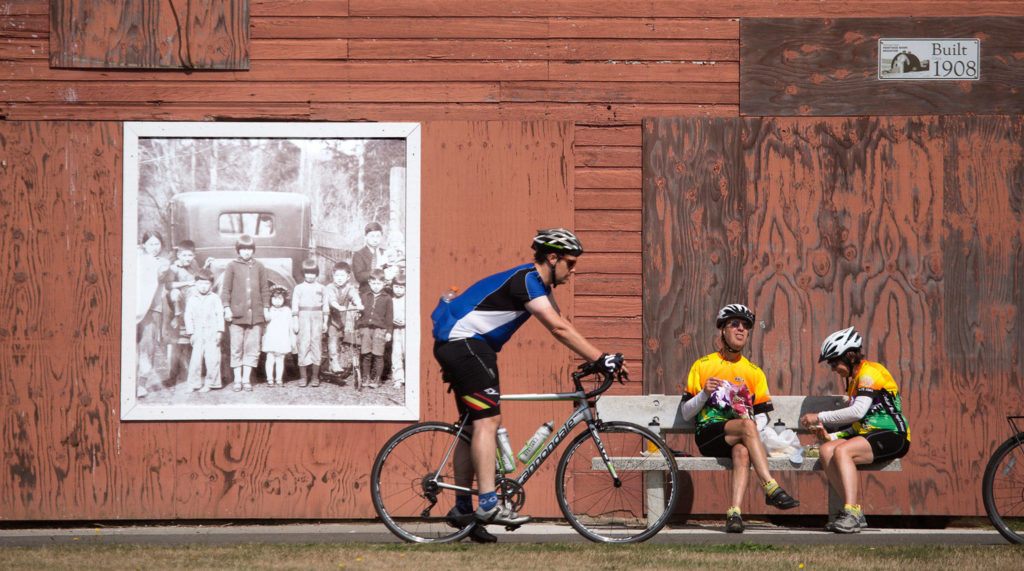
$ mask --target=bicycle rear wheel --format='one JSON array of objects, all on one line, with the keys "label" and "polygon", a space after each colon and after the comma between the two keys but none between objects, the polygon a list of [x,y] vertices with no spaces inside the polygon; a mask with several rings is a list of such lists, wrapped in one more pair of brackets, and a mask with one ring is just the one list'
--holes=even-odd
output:
[{"label": "bicycle rear wheel", "polygon": [[983,477],[983,501],[989,519],[1002,536],[1012,543],[1019,544],[1024,543],[1024,431],[1006,441],[996,449],[989,461]]},{"label": "bicycle rear wheel", "polygon": [[[586,538],[596,542],[627,543],[644,541],[657,533],[666,523],[674,510],[679,494],[679,477],[674,457],[659,437],[645,428],[633,424],[612,422],[595,425],[602,446],[610,459],[620,481],[618,486],[604,463],[597,443],[589,429],[575,438],[569,445],[559,463],[556,479],[556,494],[561,510],[571,525]],[[658,485],[653,479],[648,483],[648,474],[642,469],[651,466],[662,467],[665,508],[659,515],[648,517],[653,507],[656,513],[661,506],[647,506],[648,484]],[[657,447],[657,452],[647,454],[650,441]]]},{"label": "bicycle rear wheel", "polygon": [[[459,540],[469,534],[474,523],[460,529],[447,523],[445,517],[455,504],[455,494],[452,490],[439,487],[438,484],[454,485],[454,457],[444,459],[458,433],[455,426],[438,422],[428,422],[414,425],[401,431],[391,438],[379,452],[373,465],[370,484],[374,508],[388,529],[403,540],[420,543],[446,542]],[[458,436],[467,446],[471,440],[463,433]]]}]

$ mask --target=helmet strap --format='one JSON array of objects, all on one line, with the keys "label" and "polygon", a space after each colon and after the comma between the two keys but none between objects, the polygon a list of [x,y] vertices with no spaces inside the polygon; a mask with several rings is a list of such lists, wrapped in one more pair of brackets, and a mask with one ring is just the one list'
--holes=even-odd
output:
[{"label": "helmet strap", "polygon": [[721,342],[722,346],[721,350],[725,353],[732,354],[737,354],[741,353],[741,349],[736,349],[731,346],[727,341],[724,335],[724,330],[720,335]]}]

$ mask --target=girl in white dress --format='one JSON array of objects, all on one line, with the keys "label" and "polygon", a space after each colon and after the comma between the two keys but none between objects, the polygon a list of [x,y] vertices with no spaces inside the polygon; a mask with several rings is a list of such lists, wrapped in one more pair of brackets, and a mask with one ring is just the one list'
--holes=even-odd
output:
[{"label": "girl in white dress", "polygon": [[268,386],[274,386],[283,387],[284,359],[285,355],[295,351],[294,335],[291,327],[292,313],[291,309],[286,306],[287,289],[281,286],[276,285],[271,288],[271,307],[266,310],[265,316],[267,323],[261,347],[266,354],[266,374]]}]

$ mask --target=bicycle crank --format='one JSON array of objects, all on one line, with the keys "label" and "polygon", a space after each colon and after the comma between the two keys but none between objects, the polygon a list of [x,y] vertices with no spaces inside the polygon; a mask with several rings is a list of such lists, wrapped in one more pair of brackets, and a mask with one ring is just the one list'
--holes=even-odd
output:
[{"label": "bicycle crank", "polygon": [[525,503],[525,492],[519,482],[505,477],[501,477],[496,480],[496,491],[500,502],[502,502],[512,511],[518,512]]}]

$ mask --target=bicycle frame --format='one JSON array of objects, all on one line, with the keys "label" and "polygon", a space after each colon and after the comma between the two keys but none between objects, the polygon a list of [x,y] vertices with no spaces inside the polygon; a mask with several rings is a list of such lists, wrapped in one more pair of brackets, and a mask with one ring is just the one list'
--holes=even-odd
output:
[{"label": "bicycle frame", "polygon": [[1024,421],[1024,416],[1018,416],[1012,415],[1006,417],[1006,419],[1011,428],[1013,437],[1020,442],[1018,435],[1024,433],[1024,427],[1017,427],[1017,421]]},{"label": "bicycle frame", "polygon": [[[524,394],[502,395],[500,400],[520,402],[561,401],[575,401],[577,406],[560,428],[554,432],[549,442],[522,470],[514,479],[522,487],[577,425],[585,423],[596,443],[606,467],[617,484],[620,480],[595,428],[595,419],[585,391],[579,390],[574,392],[564,393]],[[450,457],[467,422],[467,416],[463,416],[457,424],[458,431],[438,470],[435,474],[435,479]],[[477,494],[477,490],[436,481],[438,488]]]}]

